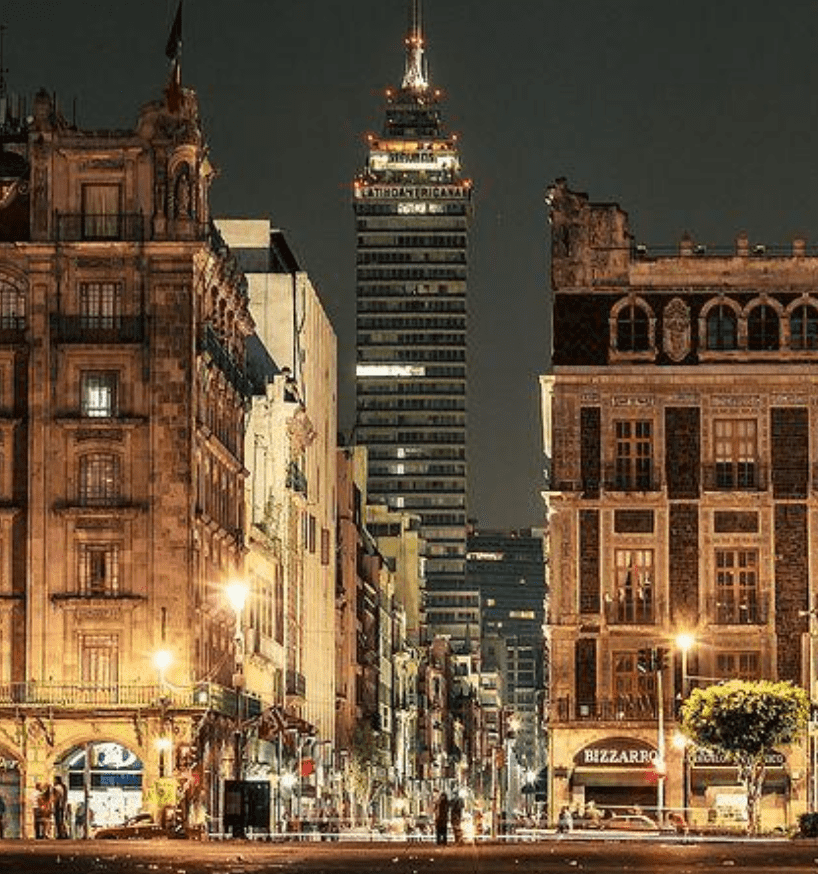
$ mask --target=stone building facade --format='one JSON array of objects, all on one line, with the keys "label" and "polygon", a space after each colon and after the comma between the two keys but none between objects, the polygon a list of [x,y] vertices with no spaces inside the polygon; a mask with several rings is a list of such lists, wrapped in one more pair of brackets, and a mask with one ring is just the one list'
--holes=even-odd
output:
[{"label": "stone building facade", "polygon": [[[146,805],[203,802],[213,816],[220,812],[221,778],[231,770],[229,738],[236,709],[231,695],[235,617],[224,597],[224,583],[243,569],[244,410],[249,390],[243,368],[245,340],[252,330],[245,282],[210,221],[207,193],[213,176],[199,124],[196,95],[172,82],[166,98],[143,106],[134,131],[83,131],[66,123],[45,91],[36,96],[31,120],[0,126],[0,502],[0,789],[8,803],[7,834],[31,834],[34,783],[63,775],[73,804],[91,804],[98,826]],[[86,756],[95,781],[82,783]],[[117,797],[98,790],[101,785],[117,786]],[[160,650],[166,655],[158,671],[153,657]]]},{"label": "stone building facade", "polygon": [[[673,744],[675,704],[691,686],[730,677],[783,679],[807,686],[814,681],[808,611],[816,606],[814,593],[818,408],[814,366],[818,356],[818,258],[800,239],[781,251],[753,245],[741,235],[732,251],[709,251],[686,236],[674,252],[658,253],[634,244],[626,213],[615,204],[595,204],[560,180],[549,189],[552,262],[553,357],[550,372],[541,379],[546,462],[550,597],[548,621],[551,659],[549,720],[551,816],[564,804],[687,809],[695,822],[729,822],[744,816],[736,769]],[[809,803],[807,748],[797,745],[779,752],[769,769],[762,810],[765,825],[791,824]],[[638,670],[637,650],[664,646],[671,664],[660,674]],[[675,642],[680,632],[694,636],[686,656]],[[657,734],[661,706],[665,731]]]}]

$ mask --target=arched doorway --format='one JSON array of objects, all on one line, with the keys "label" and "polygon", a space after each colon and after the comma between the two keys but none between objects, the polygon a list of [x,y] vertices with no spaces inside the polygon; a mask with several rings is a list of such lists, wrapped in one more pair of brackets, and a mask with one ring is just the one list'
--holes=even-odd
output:
[{"label": "arched doorway", "polygon": [[5,838],[19,838],[21,834],[21,781],[20,766],[18,760],[8,756],[0,749],[0,793],[5,809],[3,817]]},{"label": "arched doorway", "polygon": [[85,810],[90,809],[89,827],[94,828],[121,824],[140,810],[143,804],[143,763],[136,753],[119,743],[107,741],[97,741],[72,749],[57,765],[56,771],[63,773],[65,782],[68,787],[68,801],[71,813],[68,832],[79,838],[84,836]]}]

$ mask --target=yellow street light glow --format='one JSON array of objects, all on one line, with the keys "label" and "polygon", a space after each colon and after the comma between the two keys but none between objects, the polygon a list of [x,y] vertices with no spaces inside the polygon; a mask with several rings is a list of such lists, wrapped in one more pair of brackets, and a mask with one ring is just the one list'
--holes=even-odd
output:
[{"label": "yellow street light glow", "polygon": [[227,597],[234,611],[238,614],[243,610],[248,592],[248,588],[246,584],[238,581],[234,581],[227,585],[226,590]]},{"label": "yellow street light glow", "polygon": [[154,664],[159,671],[162,672],[166,671],[172,661],[172,655],[170,651],[165,649],[155,652],[153,658]]},{"label": "yellow street light glow", "polygon": [[681,633],[676,636],[676,644],[679,649],[683,651],[689,651],[693,646],[695,642],[695,639],[693,635],[689,633]]},{"label": "yellow street light glow", "polygon": [[172,749],[172,741],[168,738],[164,737],[160,737],[155,740],[155,748],[160,751],[166,751]]},{"label": "yellow street light glow", "polygon": [[673,733],[672,741],[673,745],[676,749],[683,750],[688,744],[688,739],[681,731],[677,731]]}]

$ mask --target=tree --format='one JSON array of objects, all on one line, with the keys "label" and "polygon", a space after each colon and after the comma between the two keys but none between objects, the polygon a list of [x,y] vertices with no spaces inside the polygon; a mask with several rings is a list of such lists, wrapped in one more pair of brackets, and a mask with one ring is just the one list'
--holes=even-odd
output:
[{"label": "tree", "polygon": [[747,792],[748,826],[751,835],[758,832],[760,813],[759,803],[765,775],[766,756],[778,746],[790,744],[803,732],[809,718],[810,706],[806,691],[787,682],[733,680],[704,688],[695,688],[681,708],[682,730],[697,745],[720,752],[730,761],[735,762]]}]

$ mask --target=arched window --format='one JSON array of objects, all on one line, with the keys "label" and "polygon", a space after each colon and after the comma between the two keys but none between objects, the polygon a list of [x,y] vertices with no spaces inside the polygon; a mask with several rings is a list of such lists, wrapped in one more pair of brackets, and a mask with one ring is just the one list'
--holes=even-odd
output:
[{"label": "arched window", "polygon": [[629,301],[619,312],[617,316],[617,351],[622,352],[648,352],[650,348],[649,315],[641,306]]},{"label": "arched window", "polygon": [[795,308],[790,315],[790,345],[792,349],[807,350],[813,350],[818,349],[818,309],[812,306],[804,304]]},{"label": "arched window", "polygon": [[707,314],[707,348],[711,350],[724,351],[737,349],[737,320],[735,311],[728,304],[718,303]]},{"label": "arched window", "polygon": [[81,456],[79,462],[79,500],[82,505],[111,505],[117,503],[121,496],[120,465],[118,456],[111,453],[91,453]]},{"label": "arched window", "polygon": [[780,336],[779,320],[776,311],[770,306],[766,304],[760,304],[751,310],[748,317],[748,349],[753,350],[773,350],[779,348]]}]

